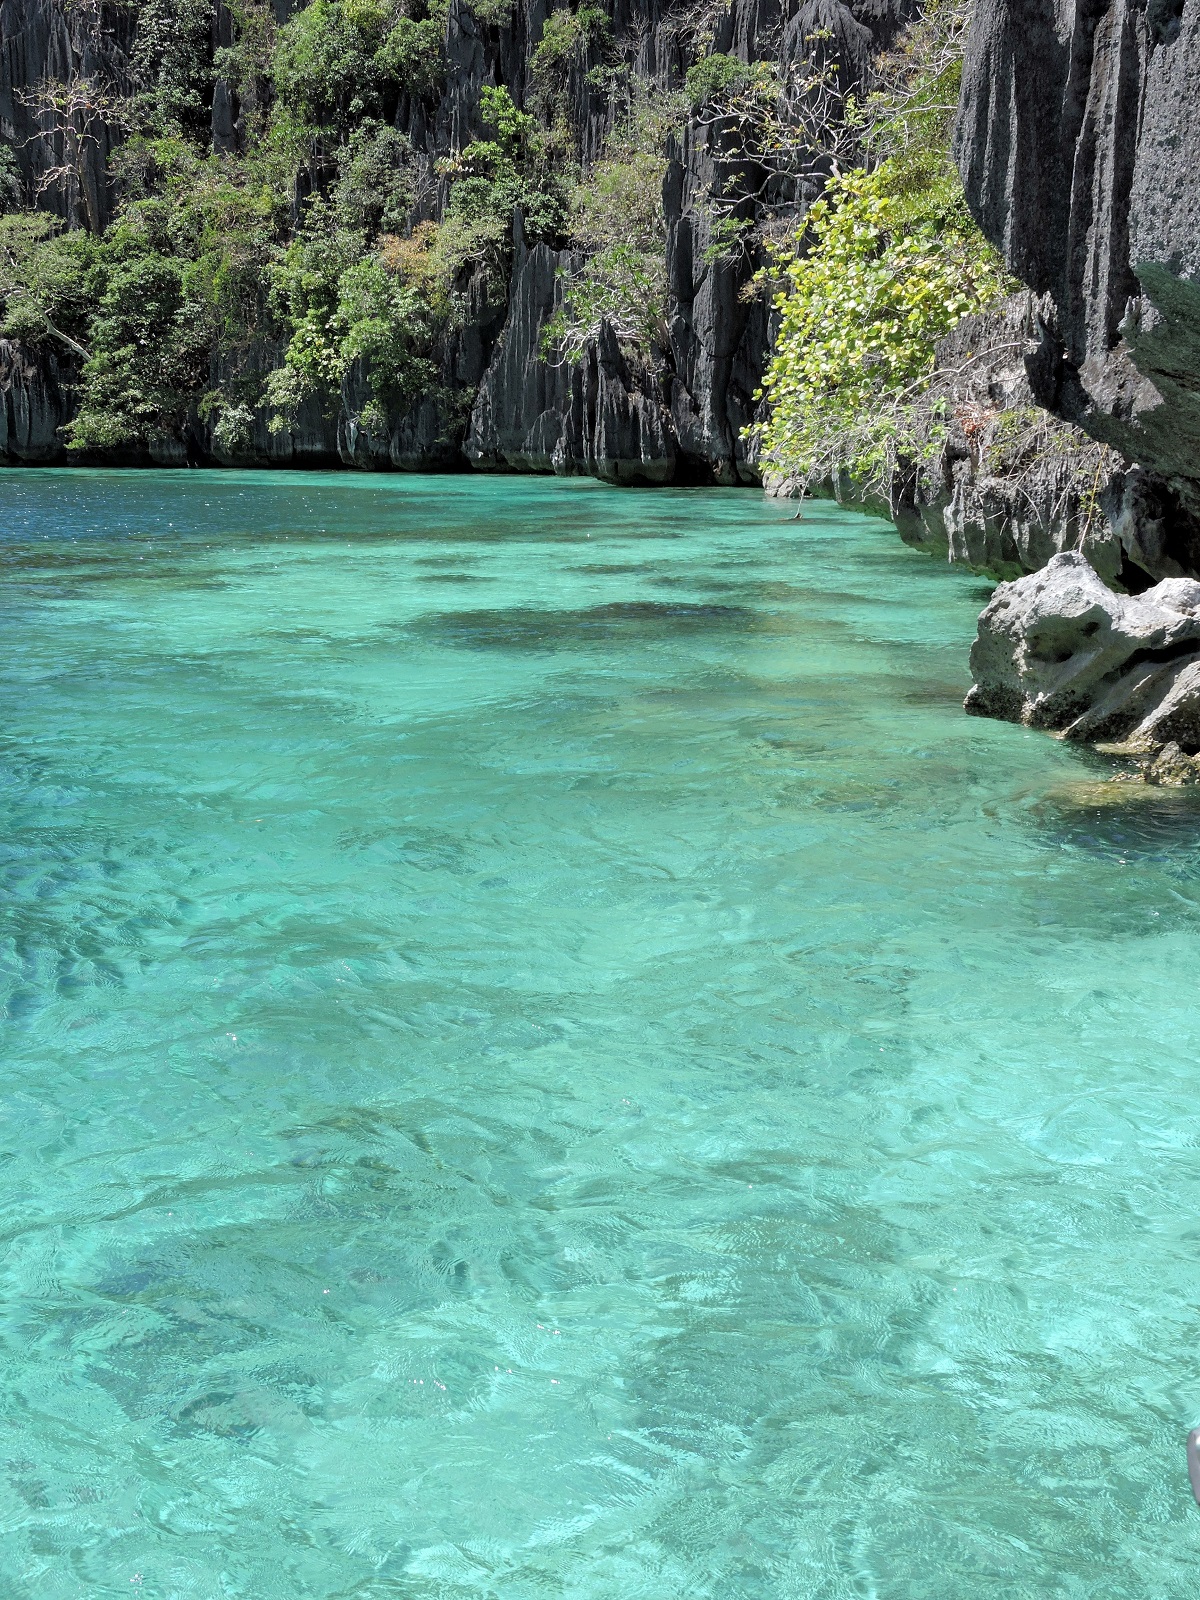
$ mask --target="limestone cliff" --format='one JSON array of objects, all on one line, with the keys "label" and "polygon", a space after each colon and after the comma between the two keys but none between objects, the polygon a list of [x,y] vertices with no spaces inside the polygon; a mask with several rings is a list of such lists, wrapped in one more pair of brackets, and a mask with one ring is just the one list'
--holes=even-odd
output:
[{"label": "limestone cliff", "polygon": [[1040,300],[1039,350],[1027,364],[1035,398],[1135,464],[1158,510],[1166,571],[1200,570],[1200,114],[1200,0],[993,0],[977,7],[969,43],[956,144],[969,202],[981,227]]},{"label": "limestone cliff", "polygon": [[[75,124],[82,133],[76,161],[68,162],[62,135],[35,101],[39,86],[48,81],[64,86],[104,82],[119,92],[129,88],[129,55],[135,27],[131,9],[104,5],[97,0],[65,6],[60,0],[0,0],[0,138],[8,147],[20,173],[28,196],[79,226],[103,227],[111,215],[112,181],[107,164],[120,135],[103,114],[75,116]],[[43,187],[43,181],[52,170],[66,165],[73,168],[64,183]]]},{"label": "limestone cliff", "polygon": [[[360,375],[351,376],[337,415],[308,407],[284,434],[270,434],[262,412],[235,453],[222,449],[198,414],[169,455],[181,460],[274,464],[333,462],[368,468],[475,468],[590,473],[621,482],[757,481],[742,441],[769,346],[767,310],[741,293],[757,264],[751,252],[712,258],[712,216],[706,202],[716,186],[735,173],[746,179],[746,158],[730,130],[692,122],[681,128],[670,155],[663,192],[669,284],[665,362],[651,373],[604,333],[570,369],[548,363],[541,351],[543,324],[556,303],[556,271],[571,258],[558,240],[528,246],[516,222],[511,276],[500,304],[479,282],[469,285],[470,314],[437,351],[448,405],[425,399],[385,435],[369,434],[355,419]],[[607,48],[642,82],[676,89],[699,54],[715,49],[744,61],[800,59],[818,33],[837,57],[846,86],[862,78],[867,62],[919,8],[914,0],[612,0]],[[129,14],[97,0],[65,6],[60,0],[0,0],[0,134],[18,153],[28,193],[61,156],[23,99],[44,77],[66,83],[92,72],[102,51],[108,80],[120,84],[128,74]],[[546,0],[518,0],[505,27],[479,22],[465,0],[451,0],[445,43],[447,74],[436,99],[404,99],[395,119],[429,175],[424,214],[439,217],[447,195],[434,163],[481,135],[480,92],[485,85],[505,85],[519,106],[531,95],[531,57],[552,7]],[[0,442],[0,459],[47,459],[63,453],[56,431],[70,416],[70,388],[52,382],[50,353],[0,350],[0,388],[20,393],[42,363],[41,404],[28,410],[32,432],[18,452]],[[573,66],[564,89],[585,167],[598,157],[611,123],[612,101],[594,79],[599,56]],[[107,216],[112,203],[105,163],[117,133],[106,127],[77,183],[50,197],[76,223]],[[210,92],[214,146],[229,148],[240,138],[241,110],[232,87],[219,81]],[[228,14],[216,0],[211,21],[214,48],[229,37]],[[764,190],[764,201],[777,210],[802,197]],[[269,366],[273,353],[265,345],[247,358]],[[287,15],[289,0],[277,0],[276,13]]]}]

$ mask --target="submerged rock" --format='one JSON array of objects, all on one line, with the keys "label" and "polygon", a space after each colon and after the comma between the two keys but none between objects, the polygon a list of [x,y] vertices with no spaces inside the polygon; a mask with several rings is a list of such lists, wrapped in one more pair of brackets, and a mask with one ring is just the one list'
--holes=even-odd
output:
[{"label": "submerged rock", "polygon": [[[1054,556],[1042,571],[999,586],[980,618],[970,661],[975,683],[966,700],[966,710],[1057,732],[1072,740],[1119,742],[1131,753],[1157,753],[1174,742],[1183,758],[1200,752],[1200,582],[1184,578],[1168,578],[1139,596],[1119,595],[1107,587],[1081,553],[1069,552]],[[1153,781],[1183,781],[1161,776]]]},{"label": "submerged rock", "polygon": [[1200,783],[1200,757],[1186,755],[1175,742],[1170,742],[1146,768],[1143,774],[1147,782],[1158,786],[1175,787]]}]

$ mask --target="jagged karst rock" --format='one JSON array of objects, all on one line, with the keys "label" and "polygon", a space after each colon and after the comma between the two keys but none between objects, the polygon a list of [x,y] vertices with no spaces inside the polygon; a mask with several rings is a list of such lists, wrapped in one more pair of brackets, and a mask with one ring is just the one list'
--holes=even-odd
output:
[{"label": "jagged karst rock", "polygon": [[616,483],[662,483],[673,478],[677,452],[657,379],[626,354],[606,324],[578,361],[545,359],[540,350],[543,327],[562,301],[562,272],[578,264],[578,256],[539,244],[527,249],[519,217],[515,227],[515,264],[506,325],[472,411],[465,449],[468,460],[477,467],[566,475],[590,474]]},{"label": "jagged karst rock", "polygon": [[1130,751],[1154,752],[1174,741],[1187,756],[1200,752],[1200,582],[1186,578],[1166,579],[1137,597],[1117,594],[1107,587],[1082,554],[1069,552],[1054,556],[1043,570],[1000,586],[980,617],[970,662],[974,685],[966,700],[966,710],[1058,732],[1070,739],[1124,744]]},{"label": "jagged karst rock", "polygon": [[985,233],[1004,253],[1013,271],[1045,300],[1042,349],[1028,365],[1037,399],[1141,467],[1160,511],[1162,556],[1182,570],[1200,570],[1200,98],[1200,0],[998,0],[977,6],[968,49],[956,144],[969,202]]},{"label": "jagged karst rock", "polygon": [[100,120],[89,123],[89,138],[80,144],[78,170],[63,181],[41,188],[48,172],[65,164],[63,135],[53,129],[53,121],[27,102],[45,80],[61,83],[90,79],[109,85],[119,94],[130,91],[129,56],[136,24],[135,8],[122,5],[63,5],[60,0],[0,0],[0,137],[9,145],[29,195],[38,194],[40,205],[77,224],[100,228],[111,219],[113,186],[107,163],[120,134]]},{"label": "jagged karst rock", "polygon": [[0,464],[55,464],[65,459],[65,445],[59,432],[71,415],[71,385],[79,374],[76,359],[62,356],[46,345],[33,350],[8,340],[0,339]]},{"label": "jagged karst rock", "polygon": [[[284,432],[271,433],[269,408],[260,408],[243,428],[218,440],[212,420],[191,415],[178,449],[156,446],[157,458],[241,465],[349,465],[367,469],[479,467],[595,474],[622,482],[757,482],[744,440],[770,345],[768,309],[742,292],[758,263],[737,253],[714,256],[709,193],[730,177],[748,178],[752,189],[767,177],[747,164],[732,130],[693,123],[682,129],[671,151],[663,194],[668,289],[666,347],[654,372],[604,334],[569,371],[542,354],[542,326],[553,303],[552,274],[573,259],[568,251],[516,242],[507,304],[496,305],[480,285],[469,286],[466,317],[438,348],[439,382],[387,431],[370,431],[360,420],[368,388],[362,370],[350,373],[334,415],[307,404]],[[618,0],[609,10],[611,49],[640,81],[678,87],[695,55],[697,30],[711,29],[711,48],[746,60],[802,58],[819,34],[849,87],[860,79],[868,61],[920,9],[916,0],[742,0],[699,8],[671,0]],[[521,106],[532,89],[530,62],[551,7],[547,0],[516,0],[506,25],[481,21],[463,0],[451,0],[446,37],[447,72],[436,98],[402,98],[394,123],[411,143],[420,178],[416,221],[440,218],[448,193],[435,163],[484,134],[478,102],[484,85],[505,85]],[[128,89],[135,10],[110,4],[64,7],[55,0],[0,0],[0,135],[17,149],[28,196],[59,155],[53,139],[40,139],[21,97],[41,81],[94,72],[121,93]],[[599,157],[613,117],[608,93],[592,74],[602,57],[597,49],[566,70],[565,105],[585,166]],[[109,128],[91,156],[83,185],[53,201],[72,220],[109,219],[113,196],[104,168],[119,131]],[[242,149],[251,119],[232,84],[218,79],[206,108],[217,150]],[[243,377],[279,361],[280,351],[267,341],[241,357]],[[762,190],[763,204],[784,209],[807,197],[777,181]],[[234,34],[224,0],[213,0],[213,45],[227,45]],[[52,355],[32,349],[21,360],[38,372]],[[280,21],[296,9],[291,0],[274,0]]]}]

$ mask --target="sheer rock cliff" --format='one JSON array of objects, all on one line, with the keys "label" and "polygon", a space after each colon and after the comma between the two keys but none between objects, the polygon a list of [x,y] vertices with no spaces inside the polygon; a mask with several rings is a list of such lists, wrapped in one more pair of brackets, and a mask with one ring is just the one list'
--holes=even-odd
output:
[{"label": "sheer rock cliff", "polygon": [[1180,571],[1200,571],[1200,175],[1200,0],[998,0],[975,8],[955,144],[969,202],[986,235],[1002,250],[1013,272],[1040,297],[1038,347],[1026,365],[1037,401],[1117,451],[1128,467],[1137,467],[1163,523],[1164,555]]},{"label": "sheer rock cliff", "polygon": [[[1002,586],[980,619],[968,710],[1020,720],[1089,741],[1120,741],[1157,757],[1144,774],[1154,782],[1196,782],[1200,765],[1200,586],[1190,580],[1200,571],[1200,40],[1200,0],[1000,0],[976,8],[955,142],[969,202],[983,230],[1037,297],[1032,341],[1024,363],[1032,398],[1113,451],[1120,469],[1102,495],[1110,535],[1054,557],[1045,570]],[[1128,597],[1113,593],[1102,577],[1145,592]]]},{"label": "sheer rock cliff", "polygon": [[[753,482],[758,476],[743,443],[770,342],[766,307],[741,293],[758,262],[743,255],[712,256],[712,219],[705,202],[716,184],[746,164],[729,132],[691,122],[672,148],[663,191],[669,281],[668,346],[662,366],[651,372],[603,333],[575,367],[555,366],[542,352],[542,329],[555,304],[555,274],[572,256],[549,241],[527,245],[517,221],[511,274],[503,304],[494,305],[481,284],[471,284],[467,324],[445,339],[438,355],[449,406],[424,400],[386,436],[369,435],[354,418],[362,374],[352,376],[336,415],[309,406],[286,433],[271,435],[261,413],[235,456],[221,449],[196,415],[170,458],[269,465],[338,463],[365,468],[455,468],[594,474],[618,482]],[[712,48],[748,61],[801,57],[815,33],[837,54],[846,84],[860,80],[868,61],[919,8],[914,0],[613,0],[610,48],[642,82],[678,88],[707,28]],[[52,137],[41,134],[25,99],[44,78],[72,82],[102,64],[109,80],[120,85],[128,76],[129,23],[125,12],[100,3],[65,8],[58,0],[0,0],[0,134],[18,152],[27,194],[63,156]],[[446,198],[433,163],[483,134],[478,102],[484,85],[505,85],[520,106],[531,92],[530,60],[551,7],[543,0],[517,0],[508,27],[482,24],[462,0],[452,0],[446,36],[447,75],[437,103],[408,98],[396,116],[429,177],[424,215],[438,216]],[[21,392],[45,361],[32,433],[19,453],[0,444],[0,461],[62,458],[58,429],[70,418],[70,388],[52,382],[53,352],[0,350],[0,388]],[[573,66],[565,89],[584,164],[600,155],[612,115],[607,95],[590,77],[599,55]],[[46,193],[77,224],[110,215],[112,195],[105,165],[118,132],[107,127],[87,161],[81,180]],[[242,111],[229,84],[216,83],[210,104],[216,147],[238,140]],[[228,15],[218,0],[213,11],[213,45],[228,41]],[[247,359],[269,364],[273,353],[264,346]],[[773,206],[803,198],[771,192]],[[277,15],[287,16],[290,0],[276,0]]]}]

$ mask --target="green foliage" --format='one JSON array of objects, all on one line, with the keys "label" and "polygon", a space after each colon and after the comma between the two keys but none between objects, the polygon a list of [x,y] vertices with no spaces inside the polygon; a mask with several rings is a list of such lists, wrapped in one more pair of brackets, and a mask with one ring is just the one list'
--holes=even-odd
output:
[{"label": "green foliage", "polygon": [[944,206],[937,187],[914,192],[904,169],[887,161],[873,173],[853,172],[833,181],[808,216],[808,252],[779,260],[789,285],[775,302],[782,318],[775,353],[764,387],[773,411],[761,435],[765,458],[775,467],[810,483],[840,466],[859,479],[875,481],[885,469],[905,431],[906,409],[915,406],[933,369],[936,343],[965,315],[980,310],[1007,290],[1006,272],[961,205]]},{"label": "green foliage", "polygon": [[850,106],[849,121],[862,132],[864,147],[874,162],[890,158],[924,172],[927,182],[946,178],[946,157],[961,90],[964,48],[970,13],[969,0],[925,0],[920,20],[902,34],[893,52],[877,65],[874,86],[863,103]]},{"label": "green foliage", "polygon": [[137,89],[125,108],[130,126],[157,133],[201,138],[206,130],[208,98],[213,76],[209,52],[211,21],[211,0],[136,0],[137,26],[130,64]]},{"label": "green foliage", "polygon": [[666,140],[682,120],[683,108],[677,97],[640,90],[608,139],[601,159],[572,194],[570,237],[588,256],[581,270],[564,278],[562,305],[543,333],[543,350],[576,361],[606,322],[620,338],[649,358],[666,347],[666,224],[662,203]]},{"label": "green foliage", "polygon": [[332,126],[345,133],[363,116],[377,116],[381,110],[380,75],[373,58],[384,39],[388,18],[384,6],[374,0],[357,0],[349,5],[340,0],[313,0],[295,14],[281,31],[273,65],[274,86],[277,97],[297,119],[314,127]]},{"label": "green foliage", "polygon": [[438,14],[432,14],[418,20],[405,16],[398,17],[386,34],[373,58],[375,66],[410,94],[423,95],[434,89],[444,78],[445,64],[442,46],[445,33],[445,18]]},{"label": "green foliage", "polygon": [[873,95],[856,112],[868,154],[877,164],[835,177],[807,215],[805,235],[775,261],[786,285],[775,301],[781,328],[764,387],[771,415],[756,432],[766,466],[804,488],[844,470],[865,486],[885,487],[897,462],[931,452],[939,443],[939,428],[926,403],[937,343],[963,316],[980,311],[1011,290],[1011,279],[970,216],[947,145],[959,79],[965,8],[963,0],[933,0],[920,24],[906,36]]},{"label": "green foliage", "polygon": [[[191,403],[207,384],[211,354],[246,352],[263,329],[263,284],[287,222],[287,203],[268,166],[241,167],[213,156],[201,156],[186,138],[174,137],[131,142],[121,170],[130,197],[117,221],[100,240],[78,232],[47,238],[41,253],[62,256],[72,271],[70,312],[64,327],[89,354],[81,373],[78,416],[70,431],[70,447],[84,450],[149,444],[159,435],[178,433]],[[50,337],[63,330],[62,312],[50,307]],[[33,267],[26,268],[26,284],[35,282]]]},{"label": "green foliage", "polygon": [[333,398],[356,361],[364,361],[372,403],[368,423],[381,426],[390,408],[407,406],[436,381],[436,368],[428,356],[441,325],[437,304],[398,269],[396,257],[383,250],[364,255],[360,233],[340,226],[323,205],[311,207],[304,232],[289,245],[275,271],[272,293],[279,313],[292,331],[283,367],[268,380],[268,400],[279,409],[271,425],[277,431],[284,427],[286,414],[310,397]]},{"label": "green foliage", "polygon": [[18,164],[13,150],[0,140],[0,214],[20,209],[22,200],[22,187]]},{"label": "green foliage", "polygon": [[495,27],[505,27],[511,24],[515,0],[469,0],[469,9],[478,22]]},{"label": "green foliage", "polygon": [[444,1],[420,8],[424,14],[413,16],[402,0],[313,0],[280,30],[272,67],[276,96],[294,120],[316,129],[327,128],[344,137],[364,118],[389,118],[399,93],[426,94],[440,82],[444,72],[443,43],[448,8]]},{"label": "green foliage", "polygon": [[729,54],[713,53],[697,63],[686,73],[685,94],[691,109],[696,110],[710,103],[740,91],[749,81],[751,70],[746,64]]},{"label": "green foliage", "polygon": [[505,160],[517,167],[527,164],[539,148],[542,130],[536,118],[518,109],[506,87],[483,86],[480,97],[480,112],[482,121],[495,132],[494,140],[470,145],[464,153],[464,161],[469,164],[474,159],[495,164]]},{"label": "green foliage", "polygon": [[414,159],[410,141],[394,129],[374,122],[365,122],[355,129],[337,155],[338,174],[333,193],[336,216],[340,225],[370,238],[381,232],[395,233],[403,231],[415,198]]},{"label": "green foliage", "polygon": [[574,11],[564,10],[552,12],[544,23],[541,38],[530,59],[530,72],[535,82],[544,86],[563,77],[575,66],[579,65],[591,50],[611,37],[611,23],[603,9],[595,5],[585,5]]},{"label": "green foliage", "polygon": [[161,211],[148,207],[122,219],[94,249],[93,278],[98,307],[89,328],[89,358],[84,365],[79,411],[66,430],[70,449],[99,450],[152,442],[158,437],[176,435],[191,398],[205,385],[213,334],[211,311],[190,279],[189,264],[171,250]]},{"label": "green foliage", "polygon": [[58,220],[42,214],[13,212],[0,216],[0,336],[36,343],[51,339],[79,354],[92,308],[90,274],[95,248],[90,236],[80,231],[64,232]]},{"label": "green foliage", "polygon": [[131,195],[118,224],[101,242],[101,258],[117,246],[123,231],[133,238],[140,232],[156,241],[156,247],[179,258],[186,266],[190,292],[204,302],[206,316],[225,350],[247,346],[259,330],[263,277],[288,224],[288,197],[280,175],[267,160],[242,166],[215,156],[201,156],[183,140],[138,141],[128,148],[123,169]]},{"label": "green foliage", "polygon": [[[545,123],[556,131],[558,141],[565,149],[574,145],[569,125],[570,91],[573,73],[583,68],[589,54],[607,45],[611,38],[611,24],[605,12],[597,5],[584,5],[575,10],[555,10],[545,20],[541,37],[530,58],[531,104]],[[603,71],[597,67],[585,79],[594,86],[600,86],[595,73]]]},{"label": "green foliage", "polygon": [[517,108],[507,88],[486,86],[481,91],[480,116],[493,137],[472,142],[458,156],[439,163],[438,172],[452,181],[444,226],[461,241],[462,261],[487,260],[497,267],[502,264],[514,209],[521,208],[526,234],[533,238],[558,236],[565,230],[571,194],[571,171],[565,166],[561,146],[535,117]]},{"label": "green foliage", "polygon": [[214,55],[214,76],[225,80],[238,98],[244,123],[251,141],[257,142],[262,138],[273,75],[273,63],[278,41],[278,28],[273,5],[267,0],[225,0],[225,7],[233,23],[234,40],[231,45],[219,48]]}]

